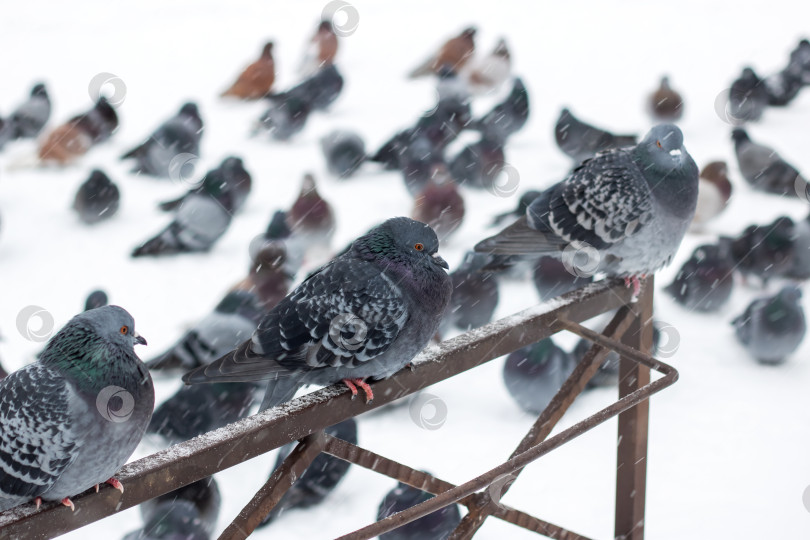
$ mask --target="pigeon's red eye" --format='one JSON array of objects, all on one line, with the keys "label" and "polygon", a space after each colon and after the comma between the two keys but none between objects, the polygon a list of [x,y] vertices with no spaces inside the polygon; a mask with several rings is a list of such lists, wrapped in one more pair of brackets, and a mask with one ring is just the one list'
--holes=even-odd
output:
[{"label": "pigeon's red eye", "polygon": [[424,248],[423,244],[419,243],[418,243],[414,245],[414,249],[418,251],[422,251]]},{"label": "pigeon's red eye", "polygon": [[658,148],[662,148],[662,145],[660,141],[656,141],[658,142],[656,143],[658,147]]},{"label": "pigeon's red eye", "polygon": [[129,330],[128,326],[122,326],[120,329],[121,334],[125,335],[128,334]]}]

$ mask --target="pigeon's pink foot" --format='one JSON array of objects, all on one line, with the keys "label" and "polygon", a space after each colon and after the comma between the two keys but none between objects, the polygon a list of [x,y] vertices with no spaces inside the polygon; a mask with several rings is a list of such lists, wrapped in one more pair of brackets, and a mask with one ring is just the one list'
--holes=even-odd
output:
[{"label": "pigeon's pink foot", "polygon": [[373,399],[373,392],[370,386],[362,379],[343,379],[342,382],[348,386],[352,392],[353,396],[357,396],[357,387],[360,387],[365,392],[366,396],[366,403],[370,403]]},{"label": "pigeon's pink foot", "polygon": [[69,499],[71,498],[66,497],[61,500],[61,504],[70,508],[72,512],[76,510],[75,509],[74,503]]},{"label": "pigeon's pink foot", "polygon": [[35,506],[36,504],[36,509],[39,510],[41,506],[43,501],[41,497],[40,498],[39,496],[34,499]]},{"label": "pigeon's pink foot", "polygon": [[629,288],[632,286],[633,290],[633,294],[630,302],[636,302],[640,293],[641,287],[640,281],[638,276],[634,276],[629,277],[625,277],[624,280],[625,286]]},{"label": "pigeon's pink foot", "polygon": [[119,480],[113,477],[109,479],[105,482],[121,492],[122,494],[124,493],[124,489],[122,484],[121,484]]}]

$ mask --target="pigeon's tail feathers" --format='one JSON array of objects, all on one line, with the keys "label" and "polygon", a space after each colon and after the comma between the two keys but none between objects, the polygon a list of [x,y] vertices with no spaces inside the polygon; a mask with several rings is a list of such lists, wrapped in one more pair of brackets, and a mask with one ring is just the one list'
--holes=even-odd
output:
[{"label": "pigeon's tail feathers", "polygon": [[182,380],[188,385],[194,384],[224,382],[248,382],[287,378],[292,378],[293,373],[271,359],[266,358],[252,351],[251,346],[253,342],[248,339],[238,347],[211,363],[193,370],[183,376]]},{"label": "pigeon's tail feathers", "polygon": [[564,246],[564,242],[558,238],[536,230],[529,227],[526,216],[522,216],[514,223],[496,235],[479,242],[474,248],[476,252],[488,253],[494,255],[548,255],[560,251]]},{"label": "pigeon's tail feathers", "polygon": [[156,371],[182,369],[186,369],[190,368],[185,363],[182,358],[175,353],[174,348],[173,348],[163,354],[145,363],[145,365],[151,370]]},{"label": "pigeon's tail feathers", "polygon": [[284,377],[268,381],[267,388],[262,402],[259,409],[261,411],[266,410],[290,401],[294,396],[297,391],[302,385],[296,377]]},{"label": "pigeon's tail feathers", "polygon": [[153,238],[144,243],[133,251],[132,257],[166,255],[186,252],[190,250],[179,241],[176,229],[176,224],[173,223],[162,232]]},{"label": "pigeon's tail feathers", "polygon": [[433,73],[433,66],[435,61],[435,57],[431,57],[426,60],[420,65],[408,74],[408,78],[414,79],[429,75]]},{"label": "pigeon's tail feathers", "polygon": [[168,201],[163,202],[158,205],[159,209],[165,212],[169,212],[175,210],[182,204],[185,199],[185,195],[176,199]]},{"label": "pigeon's tail feathers", "polygon": [[145,143],[137,146],[132,149],[124,154],[120,158],[121,160],[138,157],[143,154],[145,147]]}]

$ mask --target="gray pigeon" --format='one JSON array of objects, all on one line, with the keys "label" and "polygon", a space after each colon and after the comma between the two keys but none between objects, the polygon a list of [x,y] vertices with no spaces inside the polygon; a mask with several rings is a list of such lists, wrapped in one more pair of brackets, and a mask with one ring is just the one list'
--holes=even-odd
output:
[{"label": "gray pigeon", "polygon": [[178,209],[174,220],[163,231],[134,250],[131,257],[148,256],[158,256],[192,252],[207,252],[227,230],[231,222],[232,216],[232,210],[206,194],[193,193],[188,195]]},{"label": "gray pigeon", "polygon": [[529,118],[529,101],[528,92],[521,78],[515,78],[510,95],[501,103],[497,105],[480,119],[472,122],[470,127],[481,132],[483,138],[504,143],[513,134],[523,128]]},{"label": "gray pigeon", "polygon": [[453,294],[440,327],[440,335],[444,335],[453,327],[460,330],[465,331],[483,326],[491,321],[499,300],[498,280],[495,274],[482,270],[489,258],[485,255],[472,252],[468,252],[459,268],[450,274],[453,285]]},{"label": "gray pigeon", "polygon": [[165,370],[180,369],[184,372],[210,363],[236,347],[251,336],[257,326],[262,315],[262,310],[257,297],[254,293],[241,290],[229,292],[215,308],[213,312],[205,317],[182,337],[177,343],[164,353],[145,363],[152,370]]},{"label": "gray pigeon", "polygon": [[182,153],[197,157],[200,153],[199,145],[203,130],[203,123],[196,104],[190,102],[183,105],[177,115],[168,120],[149,136],[147,140],[123,155],[121,159],[135,159],[136,164],[132,171],[158,177],[172,177],[172,175],[187,177],[193,172],[194,162],[193,158],[184,159]]},{"label": "gray pigeon", "polygon": [[475,251],[501,255],[551,255],[558,258],[580,277],[603,272],[612,277],[623,277],[634,285],[634,293],[638,293],[638,276],[652,273],[670,262],[679,246],[695,212],[698,188],[698,168],[683,145],[683,137],[679,127],[669,124],[654,126],[637,147],[604,152],[583,163],[565,179],[546,190],[532,202],[524,216],[498,234],[479,243]]},{"label": "gray pigeon", "polygon": [[218,167],[209,171],[198,184],[181,197],[160,204],[159,208],[164,211],[172,211],[178,208],[190,194],[204,194],[211,197],[225,207],[237,212],[242,208],[251,190],[252,184],[252,177],[244,167],[243,160],[233,155],[225,158]]},{"label": "gray pigeon", "polygon": [[793,232],[793,248],[792,266],[785,272],[785,276],[795,279],[805,280],[810,279],[810,214],[805,219],[795,222]]},{"label": "gray pigeon", "polygon": [[[457,504],[452,504],[379,536],[379,540],[447,540],[461,521],[461,513]],[[377,519],[381,520],[389,516],[431,499],[434,495],[401,482],[397,486],[385,495],[378,509]]]},{"label": "gray pigeon", "polygon": [[362,164],[366,158],[365,144],[360,136],[352,132],[344,130],[334,130],[321,139],[321,148],[326,159],[328,169],[330,173],[342,179],[350,177]]},{"label": "gray pigeon", "polygon": [[716,245],[703,245],[698,247],[680,269],[673,282],[663,290],[668,293],[680,304],[689,310],[707,313],[719,310],[726,304],[732,293],[734,282],[733,275],[735,264],[730,251],[730,243],[721,241]]},{"label": "gray pigeon", "polygon": [[537,415],[541,413],[548,405],[556,393],[574,369],[574,363],[570,355],[555,344],[550,337],[513,352],[509,354],[503,368],[503,379],[510,395],[522,410]]},{"label": "gray pigeon", "polygon": [[252,338],[224,357],[183,377],[186,383],[227,382],[269,380],[261,410],[273,407],[292,398],[298,388],[308,384],[329,385],[342,381],[356,394],[356,385],[364,390],[369,401],[374,395],[364,379],[378,380],[389,377],[407,365],[435,334],[452,293],[451,279],[444,270],[449,266],[437,253],[439,244],[435,232],[428,226],[405,217],[391,218],[354,241],[348,250],[311,275],[266,315]]},{"label": "gray pigeon", "polygon": [[75,196],[72,208],[78,213],[80,220],[87,224],[93,224],[107,219],[115,215],[119,207],[120,199],[120,191],[104,172],[98,169],[94,169],[89,177],[79,188]]},{"label": "gray pigeon", "polygon": [[89,311],[89,310],[108,305],[108,297],[105,291],[101,290],[95,290],[89,294],[86,300],[85,305],[84,311]]},{"label": "gray pigeon", "polygon": [[762,363],[771,364],[780,364],[799,347],[806,333],[806,321],[801,302],[802,292],[795,284],[784,287],[777,295],[756,300],[749,305],[744,312],[732,321],[738,341],[744,346],[749,353]]},{"label": "gray pigeon", "polygon": [[135,354],[133,346],[147,343],[136,331],[131,315],[118,306],[105,306],[76,315],[52,338],[37,361],[11,374],[0,382],[0,512],[28,501],[58,501],[73,508],[70,498],[104,481],[122,490],[120,483],[112,477],[131,455],[140,441],[151,416],[154,404],[154,390],[149,372]]},{"label": "gray pigeon", "polygon": [[572,158],[578,163],[590,158],[599,152],[614,149],[632,146],[636,144],[638,138],[634,135],[616,135],[581,121],[574,116],[568,108],[564,108],[561,112],[555,127],[555,139],[559,148],[567,155]]},{"label": "gray pigeon", "polygon": [[742,176],[755,189],[775,194],[802,197],[807,193],[808,185],[797,169],[782,159],[776,151],[766,146],[753,142],[744,129],[738,128],[733,130],[732,135],[735,145],[735,151]]},{"label": "gray pigeon", "polygon": [[733,82],[730,88],[728,97],[729,101],[728,113],[731,118],[739,123],[758,121],[769,103],[769,97],[766,83],[749,67],[745,67],[740,77]]},{"label": "gray pigeon", "polygon": [[12,138],[36,138],[40,133],[50,117],[51,111],[51,102],[44,84],[38,83],[32,89],[29,98],[24,102],[13,112],[9,118],[12,128]]}]

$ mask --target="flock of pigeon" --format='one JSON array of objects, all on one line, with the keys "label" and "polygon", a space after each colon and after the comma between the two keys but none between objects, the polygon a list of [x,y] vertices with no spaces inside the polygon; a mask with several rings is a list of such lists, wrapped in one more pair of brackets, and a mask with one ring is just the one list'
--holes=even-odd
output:
[{"label": "flock of pigeon", "polygon": [[[57,501],[72,507],[71,497],[105,482],[124,491],[114,476],[147,432],[169,446],[290,400],[303,386],[342,383],[371,402],[373,383],[404,368],[432,340],[490,323],[499,300],[499,281],[530,278],[543,301],[605,277],[620,278],[638,296],[642,278],[669,264],[689,229],[700,230],[723,210],[733,193],[726,163],[712,161],[700,171],[687,151],[678,122],[684,103],[665,76],[646,104],[657,124],[645,135],[616,135],[584,122],[564,107],[553,131],[560,150],[572,158],[572,168],[563,180],[544,190],[523,193],[514,211],[493,218],[504,229],[474,246],[452,273],[438,253],[465,217],[464,190],[498,190],[507,171],[505,154],[510,137],[525,126],[530,114],[529,94],[522,79],[511,74],[510,51],[504,39],[484,58],[474,57],[476,29],[471,26],[452,38],[408,75],[436,78],[437,105],[370,153],[361,135],[347,128],[324,135],[320,146],[329,172],[348,183],[361,167],[398,171],[414,201],[412,217],[394,217],[373,228],[332,257],[335,212],[307,173],[299,196],[290,208],[276,211],[264,233],[251,244],[249,270],[216,307],[167,350],[142,364],[133,345],[145,343],[125,309],[109,305],[103,290],[89,295],[85,312],[76,316],[51,339],[36,361],[0,380],[0,511],[30,502]],[[717,312],[731,296],[736,276],[790,280],[777,295],[757,300],[732,321],[739,341],[759,362],[781,363],[801,344],[806,327],[798,282],[810,277],[810,216],[800,223],[784,217],[697,248],[666,291],[689,311]],[[345,85],[335,63],[340,41],[329,21],[322,21],[315,30],[298,85],[276,92],[272,41],[221,96],[226,99],[265,100],[268,109],[255,121],[254,133],[285,141],[303,131],[312,112],[327,112]],[[761,120],[766,106],[786,106],[810,80],[810,42],[802,40],[781,72],[762,80],[748,67],[731,87],[726,110],[737,126],[732,135],[741,173],[754,189],[783,196],[808,197],[808,182],[773,150],[750,140],[742,125]],[[212,250],[251,194],[252,177],[239,157],[229,156],[184,194],[159,206],[172,217],[168,226],[133,249],[131,257],[161,257]],[[119,124],[115,108],[102,96],[91,109],[46,132],[52,106],[45,86],[37,83],[28,99],[0,123],[0,148],[20,138],[38,138],[38,162],[56,166],[70,164],[113,135]],[[135,174],[167,178],[191,176],[205,130],[198,106],[190,101],[121,159],[133,161]],[[569,353],[548,339],[508,355],[502,376],[519,407],[534,413],[541,412],[590,345],[583,340]],[[179,531],[194,539],[209,538],[215,529],[221,498],[214,478],[209,478],[140,505],[145,527],[125,538],[166,538]],[[345,475],[350,464],[321,454],[261,524],[268,525],[284,511],[320,504]],[[114,217],[121,204],[119,187],[98,168],[78,189],[72,207],[88,226]],[[385,535],[381,538],[446,538],[461,518],[453,505]],[[377,516],[383,518],[432,496],[401,483],[383,499]],[[188,383],[155,408],[152,373]],[[591,386],[616,385],[619,359],[614,353],[605,360]],[[480,118],[472,115],[471,100],[505,89],[505,98]],[[359,424],[353,418],[326,430],[335,436],[357,444]],[[466,130],[478,139],[450,156],[451,144]],[[113,385],[126,396],[99,408],[99,397]],[[135,405],[123,422],[110,421],[129,400]],[[306,261],[328,261],[307,276],[300,275]],[[282,448],[278,464],[293,448]]]}]

